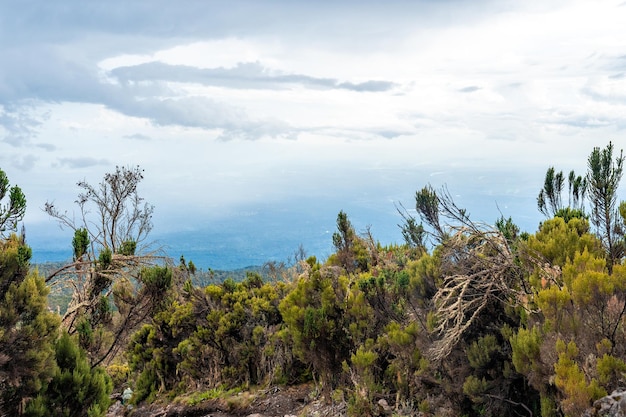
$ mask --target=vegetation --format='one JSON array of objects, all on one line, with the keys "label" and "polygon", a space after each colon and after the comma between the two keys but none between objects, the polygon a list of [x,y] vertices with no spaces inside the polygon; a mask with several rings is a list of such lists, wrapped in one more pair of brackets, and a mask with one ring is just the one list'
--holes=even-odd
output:
[{"label": "vegetation", "polygon": [[[534,233],[521,233],[512,219],[499,218],[491,225],[474,222],[463,208],[457,206],[447,189],[434,190],[429,184],[415,193],[415,216],[401,206],[403,244],[380,245],[368,231],[357,233],[346,213],[340,210],[332,239],[336,252],[323,261],[299,251],[293,262],[269,264],[238,279],[200,276],[192,262],[181,257],[178,265],[144,250],[152,209],[138,197],[137,186],[144,174],[138,169],[119,168],[98,187],[78,183],[85,192],[79,196],[80,222],[48,205],[46,211],[74,232],[74,261],[49,274],[47,283],[58,289],[69,284],[75,289],[63,318],[47,310],[48,287],[37,271],[29,271],[30,251],[21,235],[5,236],[0,247],[0,414],[101,416],[108,405],[110,391],[133,387],[133,404],[170,400],[180,395],[181,401],[194,404],[260,387],[312,383],[321,401],[343,404],[346,415],[380,416],[382,398],[400,415],[449,416],[580,416],[596,400],[626,383],[626,263],[626,203],[619,203],[617,194],[624,158],[609,146],[591,151],[586,175],[569,174],[566,199],[564,174],[549,167],[536,204],[546,218]],[[19,213],[5,227],[16,230]],[[90,213],[99,213],[96,221],[87,219]]]},{"label": "vegetation", "polygon": [[125,345],[129,337],[150,315],[155,313],[162,299],[160,291],[166,291],[172,284],[171,278],[167,280],[155,279],[155,274],[171,274],[159,270],[157,264],[160,258],[150,251],[146,240],[152,228],[151,218],[154,208],[139,196],[138,187],[143,178],[143,170],[138,167],[116,167],[115,172],[105,174],[103,181],[96,187],[82,180],[76,184],[82,190],[76,201],[79,210],[78,221],[75,214],[60,211],[53,203],[46,203],[44,210],[62,226],[75,232],[72,243],[73,260],[50,274],[46,279],[57,293],[69,288],[71,293],[71,299],[62,317],[62,325],[71,335],[78,334],[81,347],[85,349],[92,365],[105,364],[110,365],[112,360]]},{"label": "vegetation", "polygon": [[[101,368],[88,366],[83,353],[76,345],[76,341],[66,334],[61,336],[59,330],[60,318],[48,310],[47,303],[48,288],[42,276],[35,270],[30,270],[31,249],[24,243],[24,235],[11,234],[0,242],[0,415],[65,416],[103,416],[107,408],[111,390],[110,379]],[[14,231],[23,214],[23,210],[7,227]],[[22,195],[18,188],[14,187],[11,195]]]}]

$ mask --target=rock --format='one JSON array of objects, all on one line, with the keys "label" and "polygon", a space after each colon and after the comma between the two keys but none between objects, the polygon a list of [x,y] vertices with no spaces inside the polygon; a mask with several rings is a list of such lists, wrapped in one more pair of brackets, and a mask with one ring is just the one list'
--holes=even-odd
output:
[{"label": "rock", "polygon": [[380,399],[377,403],[379,410],[379,414],[386,414],[384,415],[390,414],[392,413],[392,409],[388,404],[388,402],[384,399]]},{"label": "rock", "polygon": [[614,390],[610,395],[604,397],[594,402],[593,407],[585,412],[583,416],[586,417],[626,417],[626,391],[622,390]]},{"label": "rock", "polygon": [[116,401],[108,410],[106,417],[117,417],[124,416],[125,407],[121,404],[121,401]]}]

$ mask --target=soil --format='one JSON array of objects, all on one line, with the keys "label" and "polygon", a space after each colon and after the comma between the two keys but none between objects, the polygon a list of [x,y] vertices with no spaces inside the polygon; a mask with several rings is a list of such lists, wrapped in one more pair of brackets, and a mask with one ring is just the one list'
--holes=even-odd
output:
[{"label": "soil", "polygon": [[127,409],[118,402],[110,408],[107,417],[287,417],[305,416],[328,417],[345,415],[345,406],[330,405],[318,400],[312,399],[313,386],[309,384],[297,385],[299,386],[281,387],[273,387],[253,394],[245,393],[226,399],[207,400],[193,406],[180,403],[165,404],[155,404],[140,406],[134,409]]}]

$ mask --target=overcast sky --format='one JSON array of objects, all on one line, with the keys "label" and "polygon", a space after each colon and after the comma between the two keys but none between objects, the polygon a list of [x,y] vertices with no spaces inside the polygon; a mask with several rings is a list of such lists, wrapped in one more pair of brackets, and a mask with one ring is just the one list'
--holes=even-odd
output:
[{"label": "overcast sky", "polygon": [[[626,142],[626,5],[623,0],[461,1],[269,1],[7,0],[0,2],[0,167],[25,191],[29,204],[25,224],[34,240],[52,224],[41,209],[47,200],[71,211],[78,179],[96,183],[117,165],[139,165],[146,170],[141,194],[155,206],[155,232],[200,229],[229,216],[255,215],[259,207],[287,206],[307,217],[312,201],[322,201],[334,215],[340,210],[380,207],[381,218],[395,214],[394,202],[412,206],[414,192],[426,184],[447,185],[454,196],[473,207],[472,216],[491,222],[498,211],[532,229],[541,219],[534,202],[547,167],[584,172],[587,157],[594,146],[604,147],[611,139],[619,150]],[[357,220],[376,229],[378,218]]]}]

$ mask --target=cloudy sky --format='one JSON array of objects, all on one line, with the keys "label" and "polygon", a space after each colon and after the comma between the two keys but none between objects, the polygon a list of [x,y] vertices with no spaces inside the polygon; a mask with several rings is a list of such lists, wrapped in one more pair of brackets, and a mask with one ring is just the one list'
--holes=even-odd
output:
[{"label": "cloudy sky", "polygon": [[400,240],[394,203],[412,207],[414,191],[429,183],[437,187],[445,184],[476,220],[491,222],[501,213],[533,232],[541,219],[534,202],[547,167],[584,172],[586,158],[595,145],[604,147],[611,139],[619,149],[626,144],[626,5],[623,0],[473,1],[452,0],[330,1],[280,1],[136,0],[82,1],[7,0],[0,3],[0,167],[25,191],[29,205],[25,223],[34,250],[59,235],[57,226],[40,210],[47,200],[71,212],[78,179],[96,183],[117,165],[139,165],[146,170],[140,193],[155,206],[155,234],[178,232],[203,233],[209,247],[216,225],[227,223],[230,231],[243,218],[271,243],[290,233],[331,234],[337,212],[344,209],[360,230],[368,225],[382,241]]}]

